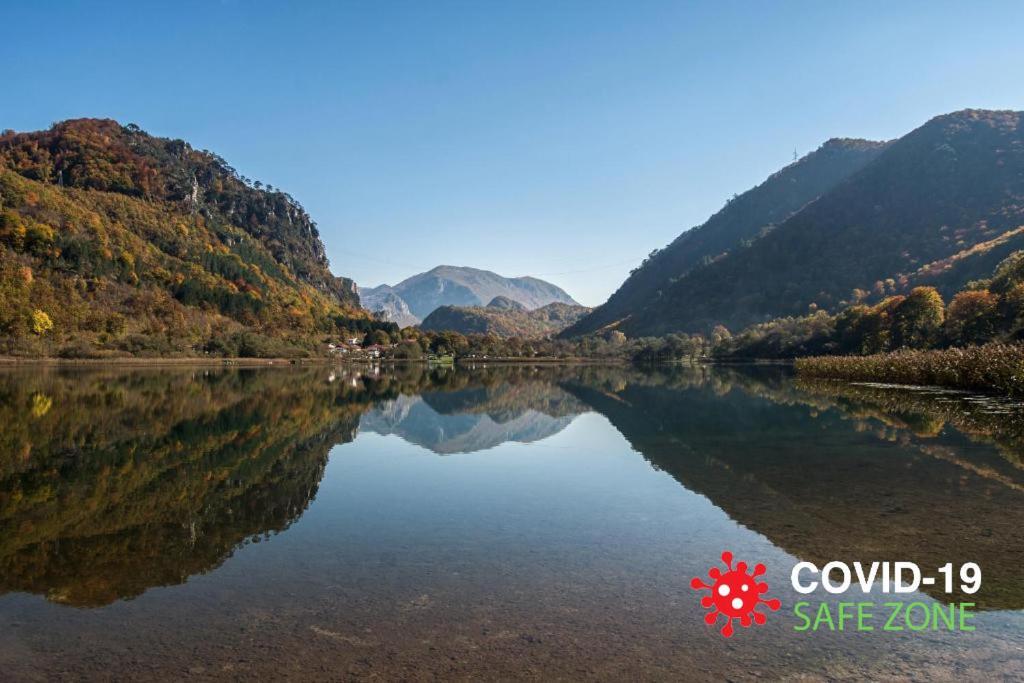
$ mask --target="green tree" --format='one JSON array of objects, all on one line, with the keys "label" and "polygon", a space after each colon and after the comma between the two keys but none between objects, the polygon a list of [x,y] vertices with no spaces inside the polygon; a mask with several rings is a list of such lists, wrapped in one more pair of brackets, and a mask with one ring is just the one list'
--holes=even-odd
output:
[{"label": "green tree", "polygon": [[872,307],[864,317],[861,329],[863,333],[860,352],[866,354],[878,353],[893,350],[893,333],[895,314],[905,297],[901,296],[888,297]]},{"label": "green tree", "polygon": [[911,348],[915,349],[926,348],[936,343],[941,333],[945,315],[944,301],[934,287],[917,287],[894,308],[893,315],[893,347],[898,348]]},{"label": "green tree", "polygon": [[391,337],[385,330],[377,329],[368,333],[365,337],[363,343],[365,345],[389,345],[391,342]]},{"label": "green tree", "polygon": [[407,340],[399,343],[394,350],[394,358],[401,360],[417,360],[423,358],[423,350],[417,342],[413,340]]},{"label": "green tree", "polygon": [[954,345],[982,344],[993,339],[996,332],[998,319],[998,297],[987,290],[961,291],[953,299],[947,309],[945,327],[947,339]]},{"label": "green tree", "polygon": [[1003,297],[1000,306],[1009,338],[1018,339],[1024,338],[1024,283],[1014,285]]}]

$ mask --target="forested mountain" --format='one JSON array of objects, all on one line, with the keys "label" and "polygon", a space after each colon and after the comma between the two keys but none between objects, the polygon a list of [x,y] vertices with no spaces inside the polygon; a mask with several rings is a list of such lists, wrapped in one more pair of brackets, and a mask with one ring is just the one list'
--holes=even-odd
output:
[{"label": "forested mountain", "polygon": [[198,348],[246,331],[269,338],[301,338],[370,324],[368,313],[360,309],[353,281],[331,274],[315,223],[291,196],[243,177],[212,152],[195,150],[185,141],[152,137],[133,125],[123,126],[112,120],[81,119],[62,122],[45,131],[25,134],[6,130],[0,137],[0,339],[8,352],[59,353],[85,348],[106,352],[195,352]]},{"label": "forested mountain", "polygon": [[589,313],[591,309],[577,305],[562,303],[552,303],[530,311],[521,304],[499,295],[485,307],[442,306],[436,309],[425,318],[420,325],[421,330],[440,332],[450,331],[462,334],[489,334],[501,337],[541,338],[557,334]]},{"label": "forested mountain", "polygon": [[873,302],[919,285],[941,284],[943,291],[954,292],[1021,244],[1018,228],[1024,225],[1024,144],[1020,113],[967,110],[936,118],[889,145],[861,169],[750,244],[742,244],[723,257],[681,275],[660,293],[634,305],[618,328],[631,336],[680,331],[703,331],[720,324],[735,329],[780,316],[799,315],[815,309],[836,310],[852,303]]},{"label": "forested mountain", "polygon": [[606,302],[569,330],[570,335],[588,333],[629,317],[635,310],[660,297],[676,279],[703,265],[707,265],[758,238],[863,167],[885,149],[886,143],[855,139],[831,139],[816,150],[772,175],[760,185],[735,197],[705,223],[683,233],[668,246],[653,253],[620,287]]},{"label": "forested mountain", "polygon": [[[429,271],[411,277],[394,286],[384,285],[374,288],[361,288],[359,293],[364,306],[371,311],[383,310],[388,319],[405,326],[423,319],[440,306],[484,306],[500,295],[518,303],[531,310],[554,302],[578,305],[566,292],[554,285],[533,277],[507,278],[492,272],[468,267],[439,266]],[[408,322],[399,319],[400,309],[399,301],[404,303],[415,320],[407,318]]]}]

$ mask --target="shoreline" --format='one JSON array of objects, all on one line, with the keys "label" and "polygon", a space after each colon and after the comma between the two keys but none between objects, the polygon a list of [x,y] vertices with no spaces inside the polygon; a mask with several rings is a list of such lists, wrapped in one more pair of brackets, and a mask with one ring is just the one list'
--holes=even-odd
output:
[{"label": "shoreline", "polygon": [[334,357],[289,359],[285,358],[243,358],[177,357],[169,358],[147,357],[83,358],[70,359],[49,357],[30,358],[25,357],[0,357],[0,368],[35,366],[115,366],[120,365],[144,367],[163,366],[248,366],[252,367],[296,365],[338,365],[355,366],[378,365],[432,365],[436,367],[446,367],[471,365],[475,366],[499,364],[535,364],[614,365],[629,364],[627,359],[602,359],[537,357],[533,358],[511,357],[499,357],[484,359],[457,359],[452,363],[439,363],[416,359],[366,359],[352,360]]},{"label": "shoreline", "polygon": [[815,356],[796,359],[794,366],[797,377],[851,382],[897,384],[922,387],[930,386],[1016,397],[1024,396],[1024,344],[993,342],[986,345],[925,350],[902,350],[864,356]]},{"label": "shoreline", "polygon": [[[500,364],[549,364],[594,365],[616,365],[629,364],[629,360],[623,358],[595,359],[578,357],[566,358],[544,357],[495,357],[484,359],[473,358],[469,359],[456,359],[453,365],[477,365]],[[427,361],[405,361],[409,362],[429,362]]]},{"label": "shoreline", "polygon": [[321,359],[317,358],[290,359],[284,358],[214,358],[192,357],[170,358],[128,357],[85,359],[68,359],[47,357],[34,358],[0,357],[0,367],[39,366],[110,366],[121,365],[144,366],[179,366],[192,365],[215,366],[269,366],[292,365],[322,365],[335,364],[337,360],[328,358]]}]

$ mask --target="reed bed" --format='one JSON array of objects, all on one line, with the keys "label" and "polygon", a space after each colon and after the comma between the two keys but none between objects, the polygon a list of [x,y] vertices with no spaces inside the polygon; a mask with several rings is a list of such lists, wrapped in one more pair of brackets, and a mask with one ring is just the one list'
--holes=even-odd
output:
[{"label": "reed bed", "polygon": [[795,364],[799,376],[853,381],[919,385],[931,385],[969,390],[993,392],[1016,396],[1024,396],[1024,344],[991,343],[986,345],[938,350],[907,350],[864,356],[820,356],[797,359]]}]

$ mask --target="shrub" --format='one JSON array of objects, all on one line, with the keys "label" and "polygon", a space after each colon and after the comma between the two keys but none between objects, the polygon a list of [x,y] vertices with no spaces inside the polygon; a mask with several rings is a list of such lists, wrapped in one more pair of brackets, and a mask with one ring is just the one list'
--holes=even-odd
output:
[{"label": "shrub", "polygon": [[822,356],[798,359],[795,364],[797,373],[802,376],[865,382],[879,382],[921,385],[934,385],[969,390],[991,391],[1012,395],[1024,395],[1024,344],[991,343],[981,346],[922,351],[905,350],[867,356]]}]

